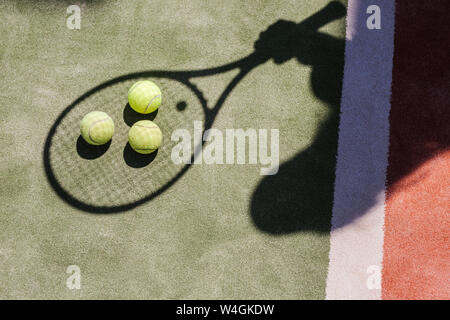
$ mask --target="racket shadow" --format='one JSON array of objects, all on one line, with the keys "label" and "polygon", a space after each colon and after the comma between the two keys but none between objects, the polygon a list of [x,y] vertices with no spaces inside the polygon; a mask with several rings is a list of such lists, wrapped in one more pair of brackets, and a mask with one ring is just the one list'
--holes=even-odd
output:
[{"label": "racket shadow", "polygon": [[[133,194],[125,190],[133,186],[128,183],[131,179],[114,180],[114,172],[119,173],[126,168],[143,170],[153,166],[153,162],[158,158],[159,151],[148,155],[141,155],[132,150],[128,143],[124,143],[121,152],[121,161],[116,157],[111,161],[103,160],[103,167],[94,163],[113,153],[118,156],[118,148],[120,148],[120,141],[114,141],[102,146],[90,146],[82,138],[74,139],[75,143],[70,143],[70,137],[66,139],[65,135],[72,135],[74,130],[73,123],[73,113],[81,113],[77,109],[85,104],[89,104],[89,100],[96,95],[102,96],[101,92],[130,81],[134,81],[144,78],[163,78],[179,82],[184,85],[188,85],[186,78],[190,73],[185,71],[179,72],[156,70],[139,72],[125,75],[106,81],[84,93],[64,109],[51,127],[44,145],[43,156],[43,165],[48,182],[58,196],[68,204],[73,207],[88,213],[108,214],[124,212],[140,206],[158,196],[169,188],[186,173],[190,165],[185,165],[162,183],[160,187],[139,198],[128,201],[122,201],[116,205],[106,205],[109,196],[111,202],[120,199],[121,195]],[[89,203],[80,195],[87,194],[95,195],[95,191],[102,190],[86,184],[82,178],[78,183],[73,177],[78,175],[87,177],[92,176],[91,183],[102,182],[101,174],[109,174],[117,187],[115,196],[104,193],[105,197],[101,202],[96,202],[94,197]],[[129,105],[125,104],[120,110],[120,115],[125,125],[118,123],[117,129],[124,131],[117,137],[124,140],[129,128],[137,121],[146,119],[153,120],[157,116],[158,112],[146,115],[137,114]],[[91,164],[79,161],[71,155],[70,147],[75,149],[79,160],[90,160]],[[201,91],[195,90],[194,95],[200,102],[204,101]],[[85,163],[83,168],[79,169],[78,163]],[[125,168],[119,164],[125,164]],[[66,140],[61,142],[61,138]]]},{"label": "racket shadow", "polygon": [[[118,168],[120,165],[116,158],[109,162],[105,158],[109,149],[84,151],[85,147],[80,148],[79,157],[92,160],[103,159],[102,165],[88,165],[82,170],[78,170],[77,165],[73,163],[74,159],[67,156],[70,151],[67,147],[71,140],[66,136],[73,134],[75,119],[72,113],[81,113],[80,106],[85,108],[100,104],[105,98],[105,91],[112,90],[116,86],[122,86],[131,81],[136,81],[143,78],[164,79],[176,82],[179,86],[189,89],[202,113],[201,117],[204,123],[204,130],[210,129],[217,114],[231,92],[248,72],[258,65],[267,60],[267,57],[259,54],[252,54],[239,60],[222,66],[198,70],[169,71],[165,70],[154,70],[138,72],[124,75],[111,79],[100,84],[80,96],[63,110],[50,129],[44,145],[43,156],[43,165],[48,182],[59,197],[73,207],[86,212],[103,214],[118,213],[133,209],[150,201],[164,192],[182,177],[188,170],[201,149],[204,143],[194,146],[191,161],[170,173],[161,162],[162,158],[171,160],[166,148],[163,157],[160,152],[147,156],[141,156],[132,151],[130,146],[126,145],[122,152],[122,159],[129,168],[136,169],[141,169],[145,167],[154,167],[154,163],[159,161],[161,170],[152,169],[162,175],[163,182],[157,181],[156,177],[152,177],[158,187],[139,198],[128,201],[122,201],[118,204],[109,205],[110,202],[119,201],[121,196],[129,196],[133,194],[128,191],[132,185],[125,185],[134,179],[125,176],[121,182],[116,176],[117,172],[123,174],[124,167]],[[192,78],[206,77],[226,72],[235,69],[241,70],[225,89],[215,105],[211,109],[201,90],[191,82]],[[116,186],[123,185],[124,190],[115,190],[115,196],[111,193],[104,193],[105,188],[96,188],[91,185],[80,185],[80,181],[90,180],[94,184],[104,182],[104,174],[110,174],[112,183]],[[129,106],[125,104],[121,116],[128,127],[140,119],[153,119],[158,113],[147,115],[136,114]],[[181,98],[174,106],[174,115],[180,118],[187,118],[192,112],[191,105]],[[101,203],[97,201],[97,192],[101,192],[104,196]],[[97,178],[89,173],[103,174]],[[71,173],[65,169],[72,164]],[[95,102],[90,101],[96,96],[99,101]],[[89,202],[84,200],[85,195],[90,197]],[[79,181],[75,177],[76,173],[80,175]],[[116,152],[118,140],[114,145]],[[70,180],[67,184],[63,179]]]}]

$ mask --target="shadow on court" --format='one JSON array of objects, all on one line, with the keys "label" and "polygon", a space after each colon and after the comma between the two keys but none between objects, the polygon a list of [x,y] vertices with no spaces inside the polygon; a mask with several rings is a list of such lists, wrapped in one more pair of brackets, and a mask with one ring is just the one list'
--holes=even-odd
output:
[{"label": "shadow on court", "polygon": [[76,145],[76,149],[79,156],[84,159],[88,160],[92,160],[96,159],[100,157],[107,152],[111,144],[111,140],[107,143],[103,145],[99,146],[94,146],[89,144],[83,139],[81,135],[80,135],[77,140]]},{"label": "shadow on court", "polygon": [[131,127],[137,122],[143,120],[149,120],[153,121],[156,117],[158,113],[159,109],[149,114],[142,114],[137,112],[133,110],[129,104],[127,103],[123,111],[123,119],[126,124],[130,127]]},{"label": "shadow on court", "polygon": [[[251,205],[251,217],[256,226],[263,231],[273,234],[282,234],[305,230],[311,230],[326,232],[330,231],[337,147],[340,99],[342,86],[345,41],[317,31],[317,26],[330,22],[326,14],[318,20],[307,24],[298,24],[288,21],[280,20],[263,32],[255,45],[256,49],[260,48],[283,48],[272,52],[274,61],[280,64],[294,57],[302,65],[308,65],[312,67],[310,82],[315,96],[329,106],[328,119],[319,127],[313,143],[305,150],[281,165],[277,174],[263,178],[252,196]],[[334,10],[329,12],[330,18],[344,14],[345,9],[335,3]]]},{"label": "shadow on court", "polygon": [[[344,55],[344,41],[317,31],[321,27],[346,15],[346,9],[340,3],[332,1],[320,11],[299,23],[282,20],[277,21],[261,34],[254,46],[254,52],[248,56],[225,65],[207,69],[175,71],[145,71],[121,76],[105,82],[93,88],[78,98],[61,113],[49,132],[44,149],[44,167],[49,182],[57,194],[70,205],[87,212],[96,213],[115,213],[130,210],[155,198],[169,188],[186,173],[190,165],[184,166],[178,173],[162,183],[159,188],[138,200],[114,206],[98,206],[86,203],[64,188],[54,173],[51,162],[50,151],[57,128],[70,111],[96,92],[121,82],[142,77],[168,78],[180,82],[193,92],[204,111],[205,131],[213,125],[215,117],[231,92],[250,71],[272,58],[278,65],[295,58],[299,63],[312,66],[311,87],[316,97],[326,103],[330,110],[328,119],[319,128],[311,146],[280,166],[278,174],[265,177],[254,192],[251,201],[251,216],[254,223],[260,230],[273,234],[283,234],[302,230],[329,231],[336,158],[339,106],[341,90]],[[230,82],[212,109],[208,104],[202,93],[190,80],[191,78],[211,76],[229,71],[238,68],[239,72]],[[123,158],[129,167],[138,169],[149,165],[155,158],[156,154],[140,157],[127,145],[123,152]],[[136,114],[129,106],[125,106],[122,117],[128,126],[148,116]],[[85,159],[101,156],[101,151],[89,153],[83,145],[83,152],[77,152]],[[175,106],[180,112],[186,108],[186,104],[182,101]]]},{"label": "shadow on court", "polygon": [[140,154],[134,151],[131,147],[129,143],[127,143],[124,149],[123,154],[123,158],[127,165],[133,168],[143,168],[147,166],[152,163],[155,159],[158,153],[158,150],[155,151],[149,154]]}]

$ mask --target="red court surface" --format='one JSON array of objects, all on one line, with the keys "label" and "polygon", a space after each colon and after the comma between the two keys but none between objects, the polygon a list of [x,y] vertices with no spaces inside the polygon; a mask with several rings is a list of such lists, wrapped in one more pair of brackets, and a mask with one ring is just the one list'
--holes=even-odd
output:
[{"label": "red court surface", "polygon": [[429,1],[409,1],[403,0],[396,3],[394,62],[392,78],[392,94],[390,120],[390,138],[384,246],[382,292],[382,299],[450,299],[450,118],[450,51],[448,15],[450,11],[450,4],[449,0]]}]

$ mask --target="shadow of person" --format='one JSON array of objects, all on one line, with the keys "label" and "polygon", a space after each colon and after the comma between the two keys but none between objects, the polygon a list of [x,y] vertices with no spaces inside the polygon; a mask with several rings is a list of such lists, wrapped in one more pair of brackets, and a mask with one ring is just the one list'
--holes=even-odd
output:
[{"label": "shadow of person", "polygon": [[[191,164],[187,164],[175,175],[170,177],[155,190],[135,201],[114,206],[93,205],[84,202],[81,197],[71,190],[66,190],[58,179],[52,166],[52,160],[66,155],[62,152],[54,152],[51,158],[51,148],[58,150],[59,133],[64,132],[58,129],[71,113],[73,109],[82,107],[86,99],[99,92],[129,80],[144,78],[164,78],[177,81],[191,91],[197,99],[204,113],[204,130],[211,128],[217,114],[231,93],[241,80],[255,68],[271,59],[280,64],[294,57],[301,63],[312,65],[311,83],[315,95],[330,106],[330,116],[317,133],[315,141],[309,149],[283,165],[277,176],[264,179],[254,194],[252,201],[252,216],[256,225],[267,232],[284,233],[305,228],[326,230],[328,220],[326,202],[332,196],[329,188],[334,176],[334,160],[336,149],[337,119],[341,81],[343,54],[343,41],[317,31],[322,26],[346,15],[345,7],[338,2],[333,1],[321,10],[298,24],[289,21],[281,20],[271,26],[263,33],[255,44],[255,50],[249,55],[226,64],[209,68],[192,70],[150,70],[126,74],[107,80],[92,88],[77,98],[61,112],[50,129],[44,145],[43,156],[43,165],[48,181],[58,195],[69,204],[86,212],[99,213],[115,213],[129,210],[152,200],[167,190],[189,170]],[[202,91],[191,81],[195,78],[206,77],[224,73],[239,68],[238,73],[227,85],[214,105],[209,105]],[[127,145],[123,151],[123,157],[128,166],[141,169],[151,163],[156,155],[140,156]],[[126,105],[123,111],[123,119],[130,126],[143,118],[152,119],[156,114],[142,116],[137,114]],[[176,106],[176,110],[189,114],[187,103],[181,100]],[[93,157],[90,153],[79,152],[80,156]],[[274,214],[279,211],[279,216]]]},{"label": "shadow of person", "polygon": [[328,117],[317,130],[313,142],[308,148],[281,165],[276,175],[264,177],[253,193],[250,206],[252,220],[259,229],[270,234],[279,235],[305,230],[310,230],[320,232],[329,232],[331,225],[331,217],[336,159],[339,111],[343,71],[345,41],[317,31],[323,25],[345,15],[345,8],[337,2],[331,2],[326,8],[313,16],[298,24],[290,21],[282,20],[278,21],[261,34],[255,45],[256,52],[265,52],[271,56],[276,63],[280,64],[292,58],[296,58],[299,63],[311,66],[312,70],[310,80],[311,88],[315,96],[326,104],[329,108]]}]

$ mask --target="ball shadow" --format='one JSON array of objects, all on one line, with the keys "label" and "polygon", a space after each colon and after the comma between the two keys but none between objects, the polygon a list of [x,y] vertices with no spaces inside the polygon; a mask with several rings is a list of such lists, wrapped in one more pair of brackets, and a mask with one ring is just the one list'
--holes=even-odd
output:
[{"label": "ball shadow", "polygon": [[129,166],[133,168],[141,168],[145,167],[151,163],[156,157],[158,153],[158,150],[152,153],[148,154],[141,154],[134,151],[131,147],[129,143],[127,143],[125,147],[123,152],[123,156],[125,163]]},{"label": "ball shadow", "polygon": [[84,159],[89,160],[93,160],[98,158],[105,154],[106,152],[109,148],[111,144],[111,140],[107,143],[103,145],[97,146],[91,145],[86,142],[82,137],[81,135],[80,135],[77,140],[76,145],[76,149],[79,156]]},{"label": "ball shadow", "polygon": [[142,114],[137,112],[133,110],[129,104],[130,103],[127,103],[123,111],[123,119],[126,124],[130,127],[134,125],[134,123],[135,123],[142,120],[149,120],[153,121],[156,117],[158,113],[159,108],[153,112],[149,114]]}]

